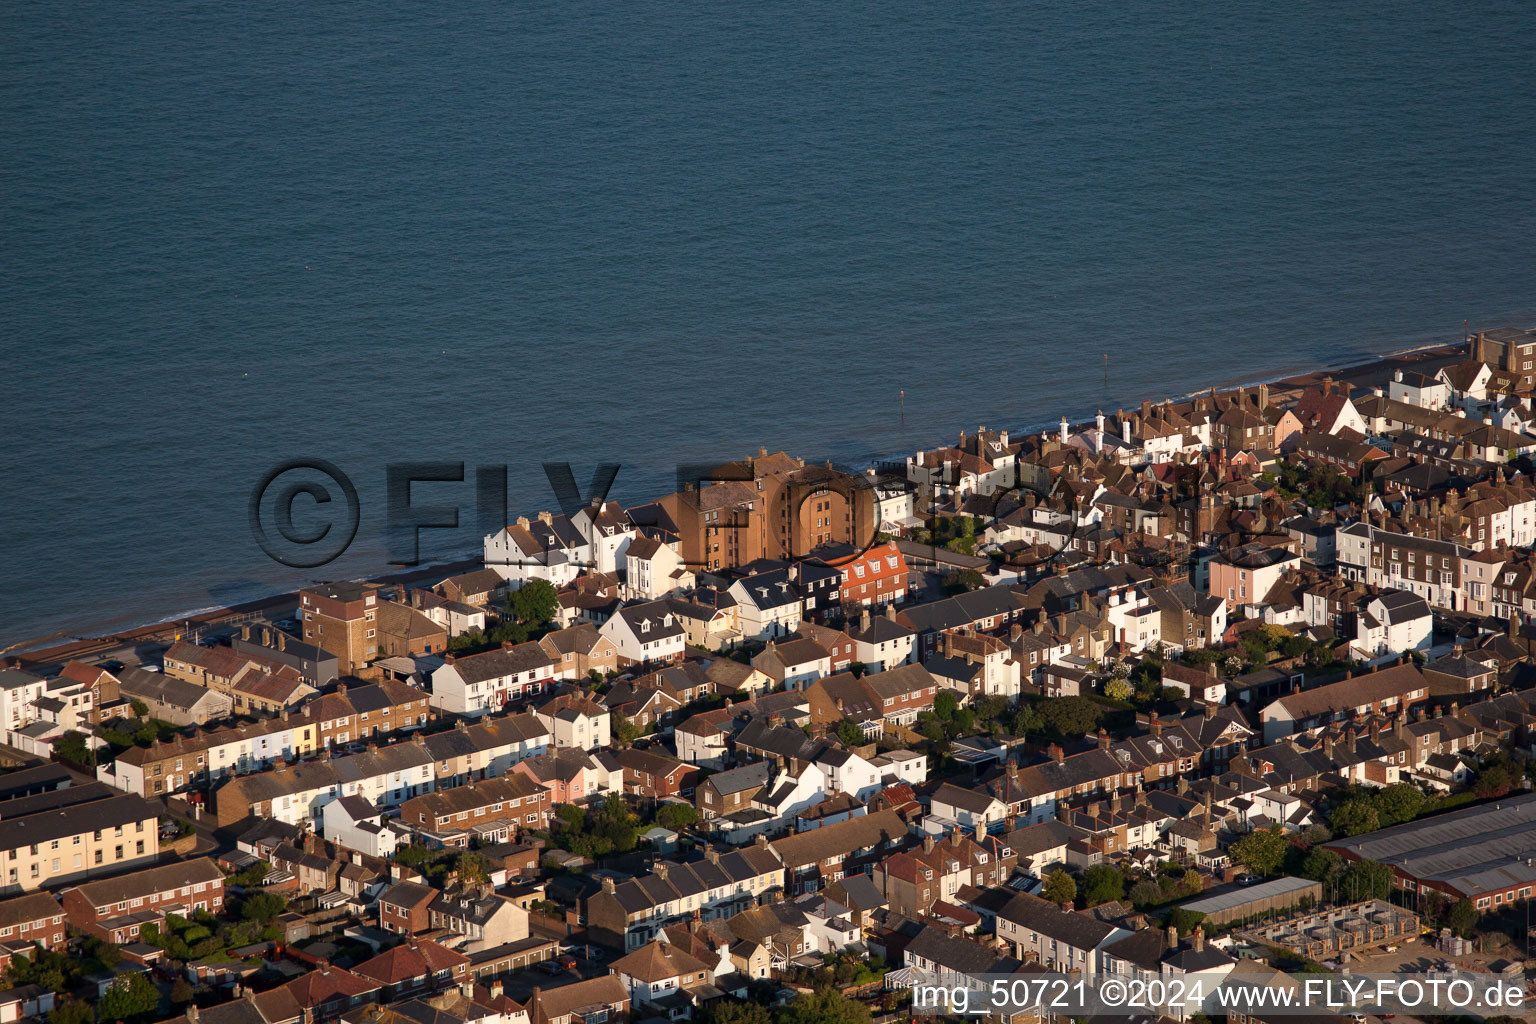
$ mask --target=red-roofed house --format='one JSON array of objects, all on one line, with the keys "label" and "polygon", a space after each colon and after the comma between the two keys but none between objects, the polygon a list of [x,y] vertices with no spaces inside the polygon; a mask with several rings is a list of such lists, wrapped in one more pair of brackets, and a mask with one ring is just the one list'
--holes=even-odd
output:
[{"label": "red-roofed house", "polygon": [[459,984],[468,978],[469,958],[429,939],[413,939],[380,954],[354,967],[352,973],[383,985],[383,997],[388,1001],[429,993],[436,993]]}]

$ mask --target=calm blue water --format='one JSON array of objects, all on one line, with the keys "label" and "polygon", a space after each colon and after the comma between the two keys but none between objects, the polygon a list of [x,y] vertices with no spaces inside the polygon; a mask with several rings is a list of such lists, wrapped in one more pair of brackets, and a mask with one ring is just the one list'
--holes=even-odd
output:
[{"label": "calm blue water", "polygon": [[[1461,334],[1461,327],[1536,320],[1536,185],[1529,156],[1536,120],[1528,50],[1536,12],[1530,4],[1189,3],[1185,4],[464,4],[91,4],[13,0],[0,11],[0,334],[3,361],[0,643],[55,630],[92,631],[381,567],[385,462],[435,458],[510,465],[516,509],[552,506],[540,461],[623,462],[615,495],[631,502],[664,490],[677,460],[738,457],[760,445],[857,462],[906,450],[978,425],[1015,426]],[[251,540],[245,506],[254,483],[275,462],[304,455],[331,459],[358,482],[364,517],[353,551],[324,570],[286,570]],[[474,515],[471,485],[419,490]],[[439,553],[475,546],[472,526],[428,545]]]}]

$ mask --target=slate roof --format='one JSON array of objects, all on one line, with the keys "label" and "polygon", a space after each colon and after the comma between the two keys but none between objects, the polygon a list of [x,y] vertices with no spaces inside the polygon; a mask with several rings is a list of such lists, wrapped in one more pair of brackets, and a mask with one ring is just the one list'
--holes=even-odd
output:
[{"label": "slate roof", "polygon": [[1080,950],[1093,950],[1115,931],[1114,926],[1077,913],[1065,911],[1049,901],[1021,893],[1016,895],[997,912],[998,917]]}]

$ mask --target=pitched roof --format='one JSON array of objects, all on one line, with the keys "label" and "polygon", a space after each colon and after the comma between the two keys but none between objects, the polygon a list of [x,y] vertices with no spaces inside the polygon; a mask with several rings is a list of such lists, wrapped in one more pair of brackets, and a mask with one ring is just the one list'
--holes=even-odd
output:
[{"label": "pitched roof", "polygon": [[799,867],[843,856],[884,843],[904,841],[908,835],[907,823],[895,811],[880,811],[776,840],[769,846],[787,868]]},{"label": "pitched roof", "polygon": [[1286,696],[1274,702],[1297,720],[1305,719],[1319,714],[1363,706],[1377,701],[1403,696],[1411,691],[1427,688],[1427,684],[1418,668],[1410,662]]},{"label": "pitched roof", "polygon": [[649,983],[706,972],[708,968],[703,962],[681,949],[665,941],[654,941],[612,963],[610,970]]},{"label": "pitched roof", "polygon": [[466,966],[470,963],[469,958],[429,939],[414,939],[395,947],[359,964],[352,969],[355,974],[389,985],[429,976],[440,971],[452,971],[455,967]]}]

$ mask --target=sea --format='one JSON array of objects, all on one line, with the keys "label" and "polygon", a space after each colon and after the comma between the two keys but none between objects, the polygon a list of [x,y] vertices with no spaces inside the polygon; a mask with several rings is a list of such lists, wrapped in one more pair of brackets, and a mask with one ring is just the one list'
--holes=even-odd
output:
[{"label": "sea", "polygon": [[[430,562],[479,549],[480,467],[505,467],[510,514],[560,508],[543,466],[566,463],[583,493],[597,463],[619,464],[609,497],[633,505],[675,488],[680,466],[730,460],[766,448],[855,467],[947,441],[980,425],[1013,431],[1138,402],[1460,338],[1468,328],[1536,324],[1536,95],[1529,64],[1536,4],[1499,2],[873,3],[342,3],[10,1],[0,11],[0,648],[41,636],[92,636],[329,579],[358,578],[410,557],[388,532],[387,468],[463,479],[414,484],[410,507],[459,527],[421,530],[418,558]],[[252,527],[252,493],[287,463],[319,460],[349,479],[293,491],[291,536],[337,543],[356,509],[355,539],[326,564],[283,564],[257,542],[284,524]]]}]

